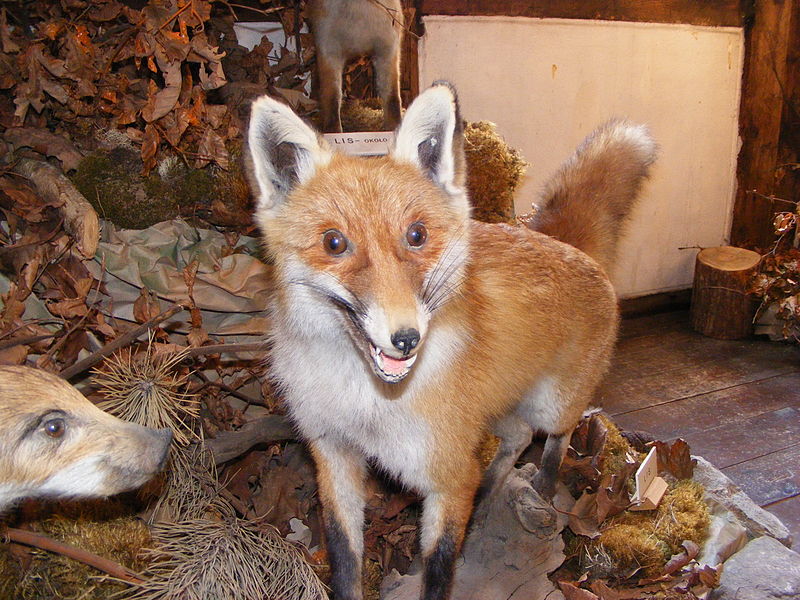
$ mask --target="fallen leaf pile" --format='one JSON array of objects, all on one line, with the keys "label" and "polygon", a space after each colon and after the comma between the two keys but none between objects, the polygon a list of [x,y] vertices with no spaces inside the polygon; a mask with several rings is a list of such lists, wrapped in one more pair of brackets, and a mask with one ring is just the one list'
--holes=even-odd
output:
[{"label": "fallen leaf pile", "polygon": [[[568,561],[556,574],[556,579],[567,600],[617,600],[639,598],[683,598],[695,600],[717,585],[717,569],[706,566],[701,568],[695,559],[708,527],[709,517],[700,486],[691,481],[695,462],[686,443],[679,439],[669,443],[657,441],[637,432],[622,434],[605,416],[592,412],[576,426],[560,477],[578,499],[568,515],[568,524],[572,533],[566,537]],[[631,512],[634,485],[632,478],[650,447],[656,447],[659,474],[671,482],[670,488],[655,511]]]}]

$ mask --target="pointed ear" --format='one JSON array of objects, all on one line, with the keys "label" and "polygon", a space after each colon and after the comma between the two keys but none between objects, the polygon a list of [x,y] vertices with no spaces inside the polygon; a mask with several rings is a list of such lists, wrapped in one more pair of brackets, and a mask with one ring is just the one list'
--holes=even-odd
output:
[{"label": "pointed ear", "polygon": [[416,165],[431,179],[453,197],[464,195],[465,178],[463,128],[456,92],[452,85],[446,82],[435,82],[432,87],[420,94],[408,108],[398,130],[392,155],[397,159],[409,162]]},{"label": "pointed ear", "polygon": [[248,144],[251,161],[251,179],[254,179],[259,192],[258,211],[271,211],[281,204],[296,185],[308,181],[320,166],[324,166],[330,161],[331,152],[315,131],[284,104],[267,96],[262,96],[252,103],[248,137]]}]

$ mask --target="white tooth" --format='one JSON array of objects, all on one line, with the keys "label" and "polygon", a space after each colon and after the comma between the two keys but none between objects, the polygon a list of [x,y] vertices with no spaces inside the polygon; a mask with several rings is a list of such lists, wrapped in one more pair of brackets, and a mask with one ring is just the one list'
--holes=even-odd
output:
[{"label": "white tooth", "polygon": [[408,368],[412,366],[416,360],[418,355],[415,355],[408,359],[406,363],[406,367]]}]

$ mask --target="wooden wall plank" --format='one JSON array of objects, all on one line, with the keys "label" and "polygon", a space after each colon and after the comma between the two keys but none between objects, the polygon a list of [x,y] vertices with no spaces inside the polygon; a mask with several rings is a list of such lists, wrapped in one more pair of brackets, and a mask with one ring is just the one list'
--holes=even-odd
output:
[{"label": "wooden wall plank", "polygon": [[767,249],[774,240],[772,225],[774,213],[788,208],[780,203],[774,203],[763,197],[778,193],[776,168],[787,155],[781,147],[782,129],[788,125],[786,99],[797,90],[786,89],[788,85],[798,86],[798,77],[790,72],[790,58],[797,55],[796,45],[800,43],[797,21],[800,17],[800,0],[759,0],[755,5],[753,24],[746,31],[746,45],[742,95],[740,110],[740,133],[742,142],[737,171],[738,186],[731,232],[732,245]]},{"label": "wooden wall plank", "polygon": [[593,19],[644,22],[679,23],[720,26],[741,26],[744,22],[741,0],[649,0],[645,2],[637,0],[539,0],[418,0],[422,14],[488,16],[496,15],[547,18]]}]

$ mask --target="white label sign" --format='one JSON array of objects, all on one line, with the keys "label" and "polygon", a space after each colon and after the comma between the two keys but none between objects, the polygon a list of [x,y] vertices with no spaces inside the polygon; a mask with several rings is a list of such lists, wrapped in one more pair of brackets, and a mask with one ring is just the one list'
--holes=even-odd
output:
[{"label": "white label sign", "polygon": [[363,156],[370,156],[387,155],[394,141],[394,132],[354,132],[352,133],[331,133],[323,134],[323,136],[334,151],[342,152],[347,154]]},{"label": "white label sign", "polygon": [[657,449],[653,447],[635,474],[636,486],[635,494],[633,499],[634,505],[630,510],[651,510],[657,507],[668,486],[666,481],[662,478],[658,477],[657,464]]}]

